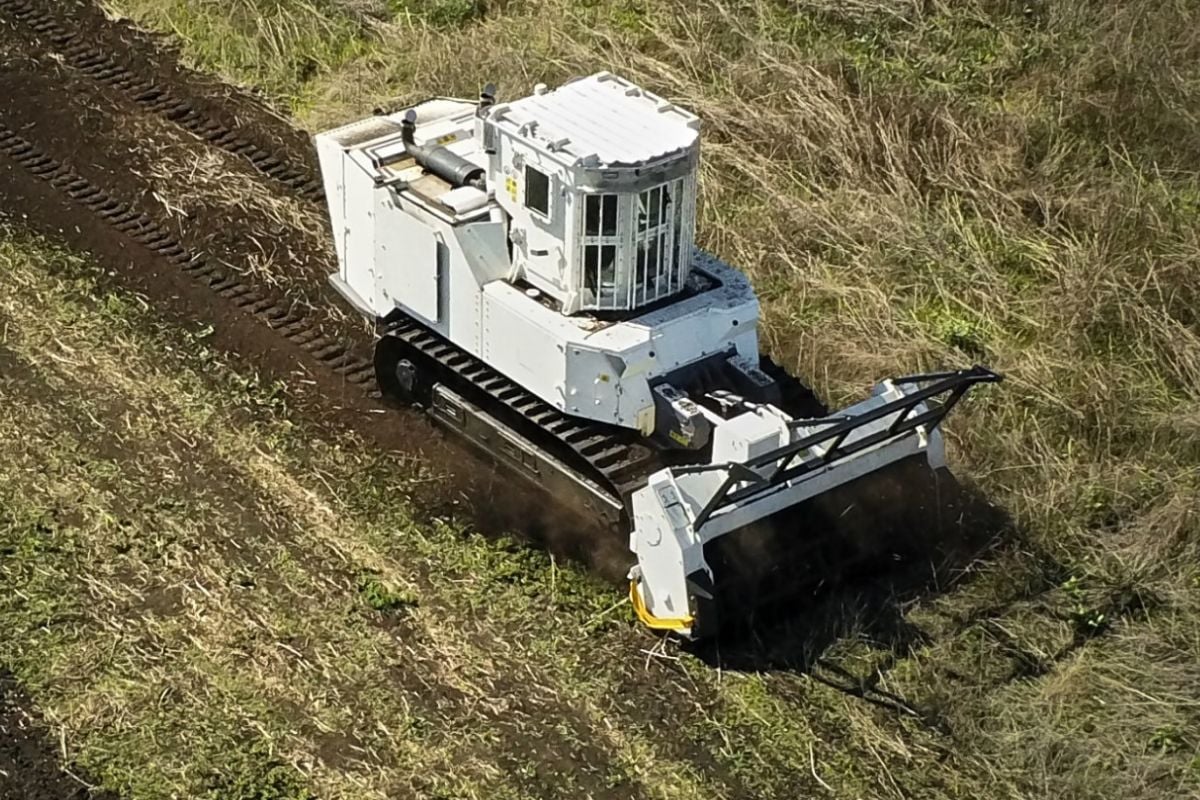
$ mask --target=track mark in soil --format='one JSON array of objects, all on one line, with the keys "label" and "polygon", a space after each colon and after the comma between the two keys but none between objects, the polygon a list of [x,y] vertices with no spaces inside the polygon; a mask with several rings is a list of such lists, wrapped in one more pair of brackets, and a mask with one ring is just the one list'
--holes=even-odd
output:
[{"label": "track mark in soil", "polygon": [[[353,428],[384,449],[419,455],[444,482],[417,503],[440,515],[465,516],[483,532],[529,531],[539,540],[539,531],[592,531],[595,524],[556,504],[530,503],[528,495],[498,481],[494,469],[465,446],[443,438],[421,414],[391,410],[374,399],[366,355],[372,338],[363,327],[328,318],[328,308],[298,297],[310,290],[324,298],[331,293],[321,276],[280,275],[285,290],[261,286],[252,275],[235,275],[237,268],[205,251],[202,265],[182,259],[206,249],[191,243],[196,238],[211,241],[213,222],[203,206],[181,224],[166,219],[160,203],[147,201],[156,194],[153,182],[140,181],[121,165],[120,156],[128,151],[132,161],[146,162],[146,134],[137,126],[129,126],[127,115],[138,111],[102,92],[90,92],[89,81],[74,80],[59,64],[35,58],[16,61],[5,81],[11,85],[38,85],[36,92],[14,94],[0,118],[8,124],[10,149],[26,166],[8,172],[9,208],[20,211],[33,228],[120,267],[127,285],[144,292],[183,324],[210,323],[216,331],[211,343],[260,371],[281,378],[303,403],[306,416],[336,431]],[[601,531],[593,536],[581,533],[562,545],[562,552],[599,564],[611,563],[614,539]],[[222,238],[247,240],[262,235],[251,218],[231,221]],[[341,359],[351,349],[313,353],[334,343],[362,348],[353,368]],[[264,316],[269,328],[283,333],[285,341],[264,335]],[[275,302],[266,308],[257,307],[256,291]],[[50,200],[43,189],[33,190],[29,179],[61,199]],[[58,160],[81,158],[79,165],[63,166]],[[362,368],[356,384],[347,379],[355,368]],[[197,153],[213,150],[197,141]],[[166,249],[172,257],[144,245]],[[72,125],[86,128],[72,133]]]},{"label": "track mark in soil", "polygon": [[188,249],[162,225],[145,213],[136,211],[129,202],[119,199],[81,176],[68,165],[54,158],[0,122],[0,150],[30,173],[63,192],[97,216],[125,238],[178,268],[239,309],[253,316],[348,382],[363,387],[368,394],[378,396],[373,387],[373,369],[370,358],[345,342],[322,335],[300,310],[283,296],[249,284],[240,276],[223,269],[209,255]]},{"label": "track mark in soil", "polygon": [[77,8],[76,13],[99,18],[88,21],[87,27],[77,28],[61,15],[65,8],[56,9],[58,16],[46,8],[44,3],[27,0],[0,0],[0,9],[8,14],[12,20],[54,47],[68,65],[85,75],[117,90],[148,111],[162,116],[209,144],[243,158],[261,174],[304,197],[319,201],[324,197],[321,181],[308,164],[295,166],[293,157],[260,144],[254,134],[244,135],[237,125],[215,110],[207,100],[187,97],[143,69],[136,69],[139,64],[124,63],[102,40],[106,32],[135,33],[110,22],[94,9]]}]

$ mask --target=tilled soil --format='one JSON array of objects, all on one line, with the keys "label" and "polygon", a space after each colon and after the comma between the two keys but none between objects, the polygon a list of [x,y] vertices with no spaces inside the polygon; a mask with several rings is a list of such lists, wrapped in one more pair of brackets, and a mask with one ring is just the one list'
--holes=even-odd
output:
[{"label": "tilled soil", "polygon": [[[380,449],[414,454],[444,479],[416,501],[432,514],[467,516],[479,530],[573,530],[602,544],[588,555],[618,578],[625,548],[613,537],[596,537],[586,522],[551,504],[531,502],[461,446],[445,439],[418,413],[385,407],[374,391],[370,364],[371,330],[349,314],[324,280],[334,264],[320,237],[254,211],[255,206],[279,206],[287,213],[325,216],[308,138],[252,97],[178,67],[169,52],[148,45],[145,36],[107,20],[93,5],[77,2],[50,4],[0,1],[0,215],[95,257],[110,269],[115,283],[148,299],[165,317],[188,329],[212,328],[210,343],[264,378],[285,380],[294,409],[319,430],[335,435],[351,430]],[[27,701],[10,678],[0,677],[0,797],[28,799],[102,797],[55,764],[63,755],[45,741]],[[241,186],[248,199],[232,203],[221,186]],[[220,173],[205,187],[194,179],[199,167]],[[566,542],[564,548],[578,555],[579,542]]]},{"label": "tilled soil", "polygon": [[29,699],[11,675],[0,669],[0,800],[117,800],[113,794],[92,787],[78,771],[61,766],[62,752],[48,738],[44,727],[31,709]]}]

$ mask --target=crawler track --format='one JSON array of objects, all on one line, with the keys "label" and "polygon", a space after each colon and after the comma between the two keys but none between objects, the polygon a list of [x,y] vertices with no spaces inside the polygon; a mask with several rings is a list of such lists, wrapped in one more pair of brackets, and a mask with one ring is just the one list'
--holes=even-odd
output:
[{"label": "crawler track", "polygon": [[640,484],[647,473],[658,468],[659,463],[651,450],[640,444],[626,431],[564,414],[525,389],[451,343],[406,319],[391,326],[386,333],[402,341],[437,365],[440,378],[459,391],[490,399],[493,412],[498,405],[504,409],[504,418],[531,438],[551,442],[556,454],[563,455],[584,470],[586,478],[598,481],[621,501]]}]

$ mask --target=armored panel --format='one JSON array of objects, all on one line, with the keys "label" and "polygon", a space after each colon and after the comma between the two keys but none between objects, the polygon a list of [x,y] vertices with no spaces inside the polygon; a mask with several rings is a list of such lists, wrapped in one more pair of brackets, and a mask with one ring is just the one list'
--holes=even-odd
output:
[{"label": "armored panel", "polygon": [[445,256],[445,246],[438,242],[433,230],[414,217],[397,210],[395,201],[386,193],[380,191],[377,195],[374,268],[378,295],[378,307],[386,308],[399,303],[411,313],[433,323],[439,322],[440,277]]}]

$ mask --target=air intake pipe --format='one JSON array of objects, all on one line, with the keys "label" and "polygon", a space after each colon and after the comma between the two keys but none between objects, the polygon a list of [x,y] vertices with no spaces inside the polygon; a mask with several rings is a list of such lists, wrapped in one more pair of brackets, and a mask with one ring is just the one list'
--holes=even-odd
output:
[{"label": "air intake pipe", "polygon": [[407,151],[420,166],[456,187],[468,185],[486,191],[485,169],[440,145],[417,145],[414,140],[415,125],[417,115],[415,111],[410,109],[405,115],[402,121],[402,140]]}]

